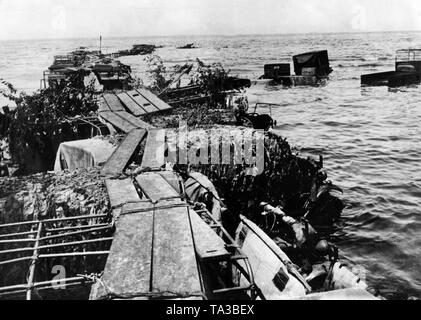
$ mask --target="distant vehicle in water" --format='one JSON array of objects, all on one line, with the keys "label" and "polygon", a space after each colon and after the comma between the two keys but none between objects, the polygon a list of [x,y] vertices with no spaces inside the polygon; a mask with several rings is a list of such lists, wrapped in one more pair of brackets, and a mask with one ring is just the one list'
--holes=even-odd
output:
[{"label": "distant vehicle in water", "polygon": [[144,44],[134,44],[131,49],[127,50],[121,50],[117,52],[117,55],[120,56],[124,56],[141,55],[145,55],[153,53],[156,49],[158,47],[154,45]]},{"label": "distant vehicle in water", "polygon": [[323,50],[321,51],[317,51],[309,52],[293,56],[293,62],[295,74],[291,76],[290,63],[265,64],[264,69],[264,75],[259,79],[269,79],[274,81],[274,83],[288,86],[297,85],[318,85],[323,80],[328,79],[329,74],[334,70],[330,66],[328,54],[328,50]]},{"label": "distant vehicle in water", "polygon": [[361,78],[361,86],[384,86],[395,87],[404,86],[421,83],[421,49],[404,49],[396,51],[395,66],[395,71],[384,72],[362,75]]},{"label": "distant vehicle in water", "polygon": [[180,47],[177,47],[177,49],[195,49],[200,48],[193,43],[191,43]]}]

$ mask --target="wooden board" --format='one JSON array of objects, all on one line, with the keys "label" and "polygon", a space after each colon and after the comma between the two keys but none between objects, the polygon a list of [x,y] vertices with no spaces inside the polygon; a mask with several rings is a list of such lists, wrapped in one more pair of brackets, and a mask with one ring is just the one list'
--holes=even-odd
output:
[{"label": "wooden board", "polygon": [[111,110],[108,105],[104,98],[103,98],[101,99],[100,99],[99,103],[98,112],[107,112],[111,111]]},{"label": "wooden board", "polygon": [[142,161],[141,168],[142,170],[148,168],[158,168],[162,167],[165,163],[165,130],[158,129],[156,130],[149,130],[145,148]]},{"label": "wooden board", "polygon": [[100,115],[101,118],[110,123],[115,127],[126,133],[127,133],[138,127],[132,123],[121,117],[116,113],[112,112],[101,112]]},{"label": "wooden board", "polygon": [[142,190],[147,197],[154,202],[163,199],[175,198],[180,196],[172,186],[160,175],[157,173],[149,172],[147,173],[143,173],[136,177],[136,180]]},{"label": "wooden board", "polygon": [[122,205],[128,202],[140,201],[140,198],[131,179],[129,178],[122,180],[115,180],[107,179],[106,182],[107,191],[109,196],[111,207],[114,208]]},{"label": "wooden board", "polygon": [[[116,223],[116,230],[104,271],[101,280],[108,290],[115,294],[124,296],[131,295],[135,296],[151,292],[150,284],[152,265],[151,266],[152,250],[153,228],[153,212],[146,212],[138,215],[127,215],[121,216]],[[107,292],[100,283],[91,291],[91,299],[99,299],[105,296]]]},{"label": "wooden board", "polygon": [[117,115],[126,121],[130,123],[137,128],[149,129],[153,129],[154,127],[148,123],[145,122],[137,118],[133,115],[127,112],[115,112],[116,116]]},{"label": "wooden board", "polygon": [[110,110],[114,112],[122,111],[126,111],[124,107],[118,98],[115,94],[104,94],[104,99],[109,107]]},{"label": "wooden board", "polygon": [[230,253],[225,249],[225,243],[195,211],[190,210],[190,217],[192,226],[196,252],[200,259],[204,261],[221,261],[226,259],[230,257]]},{"label": "wooden board", "polygon": [[199,294],[201,291],[201,286],[195,254],[191,229],[187,208],[175,208],[170,210],[159,210],[155,213],[154,226],[153,264],[152,285],[153,292],[169,292],[183,294]]},{"label": "wooden board", "polygon": [[153,113],[159,111],[160,111],[157,107],[152,104],[139,93],[136,91],[128,91],[127,94],[147,113]]},{"label": "wooden board", "polygon": [[168,171],[160,171],[159,173],[176,191],[179,195],[181,193],[180,186],[180,181],[178,176],[174,172]]},{"label": "wooden board", "polygon": [[130,111],[134,116],[138,116],[146,114],[146,111],[142,108],[125,92],[118,94],[118,97],[122,102]]},{"label": "wooden board", "polygon": [[117,174],[122,173],[133,155],[136,149],[140,143],[146,135],[146,130],[142,129],[135,129],[129,133],[118,147],[113,153],[104,166],[101,171],[102,174]]},{"label": "wooden board", "polygon": [[154,105],[161,111],[167,110],[172,108],[172,107],[160,99],[155,95],[149,91],[143,88],[138,88],[140,89],[135,90],[140,94],[152,104]]}]

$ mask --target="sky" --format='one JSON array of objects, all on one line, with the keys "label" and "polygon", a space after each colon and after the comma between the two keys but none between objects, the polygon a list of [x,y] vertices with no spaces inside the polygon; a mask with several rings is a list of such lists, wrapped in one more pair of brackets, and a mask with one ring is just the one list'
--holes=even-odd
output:
[{"label": "sky", "polygon": [[0,39],[34,39],[96,37],[100,35],[108,37],[135,36],[211,35],[264,34],[327,32],[414,31],[421,30],[421,0],[415,0],[0,0]]}]

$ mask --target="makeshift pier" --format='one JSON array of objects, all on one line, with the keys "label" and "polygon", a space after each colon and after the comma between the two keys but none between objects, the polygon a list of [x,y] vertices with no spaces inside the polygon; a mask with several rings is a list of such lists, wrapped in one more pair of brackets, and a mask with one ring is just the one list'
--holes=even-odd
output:
[{"label": "makeshift pier", "polygon": [[138,118],[140,116],[170,110],[172,107],[167,104],[145,89],[137,89],[139,90],[125,91],[119,94],[107,93],[102,96],[100,100],[99,114],[99,118],[109,123],[118,130],[127,133],[138,128],[149,129],[154,127]]},{"label": "makeshift pier", "polygon": [[[190,223],[188,205],[180,199],[179,193],[158,173],[146,173],[137,176],[134,182],[130,179],[120,180],[107,180],[107,187],[116,220],[116,230],[103,276],[94,289],[91,296],[92,299],[111,298],[183,298],[202,297],[202,292]],[[134,183],[140,186],[142,198],[140,198]]]},{"label": "makeshift pier", "polygon": [[[106,182],[116,229],[103,277],[94,285],[91,294],[91,299],[200,299],[215,295],[236,292],[250,292],[248,296],[257,297],[257,292],[247,258],[239,252],[230,236],[205,208],[197,213],[186,200],[183,192],[184,188],[181,178],[174,172],[159,170],[164,161],[165,141],[165,130],[150,130],[136,129],[131,131],[103,168],[102,173],[108,175]],[[239,267],[240,272],[249,281],[248,285],[230,288],[215,288],[211,285],[210,264],[220,261],[227,261]],[[145,134],[147,138],[141,169],[145,173],[129,178],[119,179],[114,177],[122,173],[138,144],[145,139]],[[213,223],[209,226],[198,214],[206,214]],[[226,244],[216,232],[222,232],[231,243]]]}]

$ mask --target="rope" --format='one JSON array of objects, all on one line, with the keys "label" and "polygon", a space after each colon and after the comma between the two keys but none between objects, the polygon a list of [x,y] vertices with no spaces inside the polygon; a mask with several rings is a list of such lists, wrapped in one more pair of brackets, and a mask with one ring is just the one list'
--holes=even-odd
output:
[{"label": "rope", "polygon": [[128,299],[140,298],[142,297],[146,298],[159,299],[180,299],[192,297],[199,297],[205,300],[207,299],[203,292],[175,292],[171,291],[151,292],[144,292],[122,293],[116,293],[105,284],[96,273],[91,275],[78,275],[94,282],[94,284],[99,283],[104,290],[105,294],[98,297],[98,300]]},{"label": "rope", "polygon": [[154,205],[154,206],[148,208],[144,208],[126,211],[127,212],[123,212],[119,215],[124,215],[140,213],[148,212],[156,210],[161,210],[175,208],[184,207],[188,207],[190,206],[186,203],[181,203],[179,204],[173,204],[158,206]]}]

